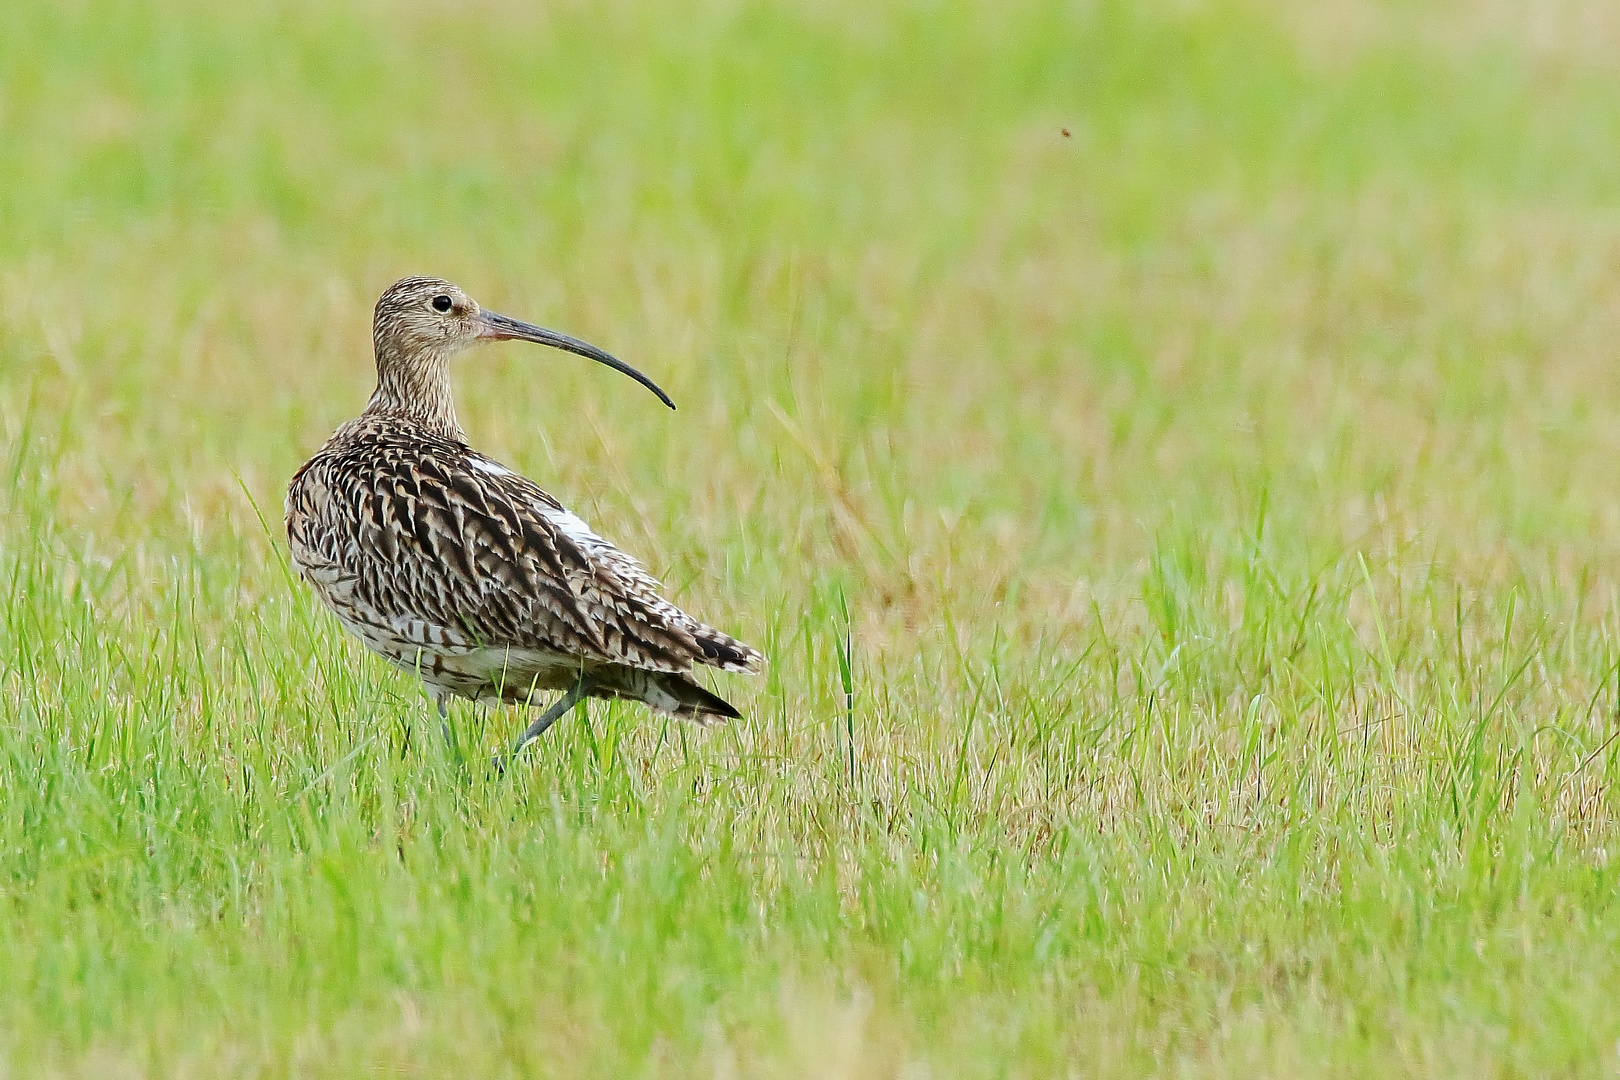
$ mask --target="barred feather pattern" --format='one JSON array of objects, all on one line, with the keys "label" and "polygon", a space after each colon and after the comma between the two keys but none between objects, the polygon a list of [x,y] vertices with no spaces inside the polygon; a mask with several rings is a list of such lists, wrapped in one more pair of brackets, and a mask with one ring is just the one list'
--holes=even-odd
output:
[{"label": "barred feather pattern", "polygon": [[600,537],[532,481],[469,448],[454,422],[436,425],[371,410],[342,427],[290,482],[285,520],[294,567],[319,597],[369,648],[404,670],[416,672],[440,702],[450,695],[528,704],[537,691],[568,689],[582,680],[591,696],[640,700],[659,712],[707,721],[737,716],[736,710],[691,679],[696,664],[737,672],[757,672],[763,660],[759,652],[686,614],[661,595],[659,583],[634,559]]}]

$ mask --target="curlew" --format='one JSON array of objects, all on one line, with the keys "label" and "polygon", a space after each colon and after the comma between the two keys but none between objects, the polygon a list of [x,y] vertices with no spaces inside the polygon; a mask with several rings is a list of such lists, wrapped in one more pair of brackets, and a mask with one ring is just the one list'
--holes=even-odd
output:
[{"label": "curlew", "polygon": [[451,696],[535,706],[546,691],[562,694],[531,722],[513,747],[514,754],[585,697],[640,701],[657,712],[707,723],[740,716],[734,707],[693,680],[697,664],[738,672],[757,672],[763,658],[757,651],[681,611],[660,594],[659,585],[637,561],[603,539],[534,482],[470,448],[455,414],[447,368],[453,356],[480,342],[518,339],[562,349],[603,363],[643,384],[673,410],[671,399],[640,371],[583,341],[484,310],[457,286],[436,278],[410,277],[389,286],[377,302],[372,326],[378,384],[360,417],[341,426],[291,480],[286,501],[286,526],[295,569],[348,630],[391,664],[419,676],[444,718]]}]

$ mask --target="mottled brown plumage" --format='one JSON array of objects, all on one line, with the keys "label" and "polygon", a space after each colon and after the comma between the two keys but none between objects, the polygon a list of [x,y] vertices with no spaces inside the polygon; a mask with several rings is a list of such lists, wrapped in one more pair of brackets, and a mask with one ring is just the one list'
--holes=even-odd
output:
[{"label": "mottled brown plumage", "polygon": [[478,341],[520,338],[567,349],[617,368],[670,400],[642,374],[583,342],[484,311],[457,287],[437,278],[407,278],[390,287],[378,301],[373,326],[379,384],[361,417],[342,426],[293,478],[287,495],[286,522],[294,566],[343,625],[389,662],[419,675],[442,708],[450,695],[532,705],[540,691],[563,690],[566,695],[525,731],[520,747],[582,696],[636,700],[664,713],[707,721],[738,716],[736,710],[692,680],[695,664],[751,673],[761,666],[760,653],[687,615],[659,595],[659,585],[636,561],[602,539],[533,482],[471,449],[456,420],[446,368],[452,356]]}]

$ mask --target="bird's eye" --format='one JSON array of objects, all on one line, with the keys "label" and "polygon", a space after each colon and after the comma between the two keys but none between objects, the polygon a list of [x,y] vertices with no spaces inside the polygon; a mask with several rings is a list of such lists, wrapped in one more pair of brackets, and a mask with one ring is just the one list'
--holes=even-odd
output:
[{"label": "bird's eye", "polygon": [[442,294],[435,296],[430,303],[434,310],[441,313],[445,313],[450,311],[453,305],[452,299],[447,295]]}]

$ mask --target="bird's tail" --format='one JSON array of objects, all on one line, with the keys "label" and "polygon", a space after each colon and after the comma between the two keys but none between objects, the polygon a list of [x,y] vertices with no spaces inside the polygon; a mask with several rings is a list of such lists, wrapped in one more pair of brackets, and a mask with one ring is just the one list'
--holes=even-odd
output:
[{"label": "bird's tail", "polygon": [[763,656],[754,648],[704,624],[698,624],[694,630],[694,637],[701,651],[698,662],[728,671],[742,673],[756,673],[763,664]]},{"label": "bird's tail", "polygon": [[592,679],[593,689],[604,695],[641,702],[658,712],[684,718],[705,725],[740,718],[741,714],[726,701],[704,688],[687,675],[616,666],[606,671],[599,671]]}]

